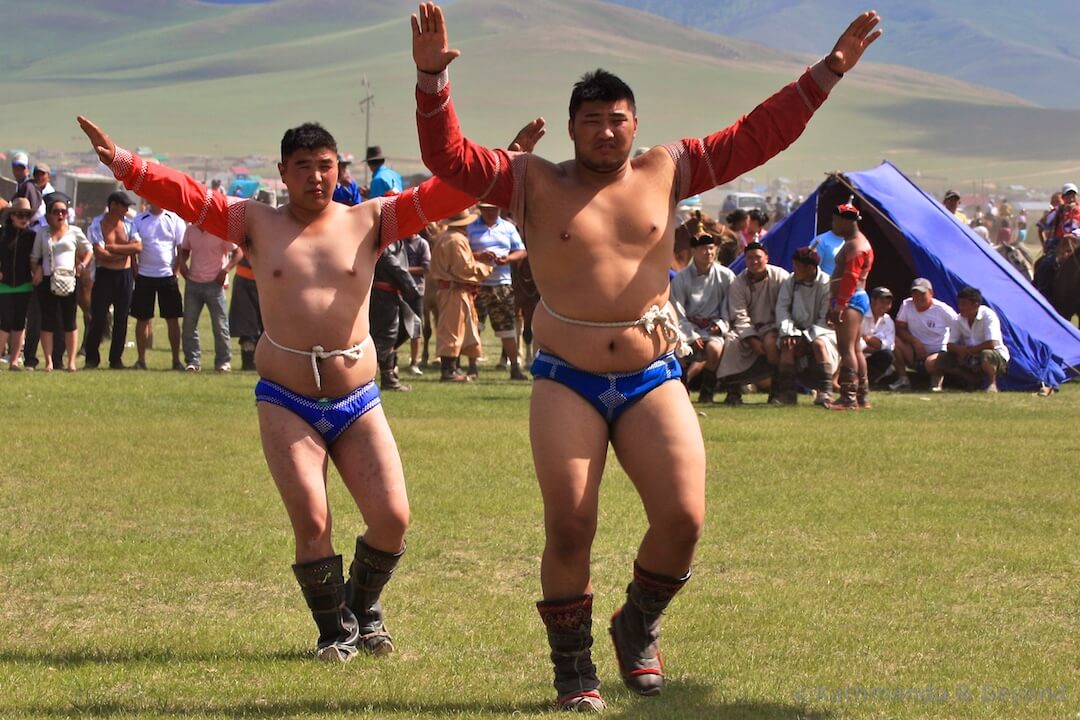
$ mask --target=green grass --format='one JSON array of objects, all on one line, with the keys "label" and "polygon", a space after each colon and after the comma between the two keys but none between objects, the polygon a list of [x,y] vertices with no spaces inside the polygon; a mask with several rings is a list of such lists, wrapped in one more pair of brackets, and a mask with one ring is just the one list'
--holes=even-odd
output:
[{"label": "green grass", "polygon": [[[413,512],[408,554],[384,598],[400,653],[329,668],[309,659],[314,629],[291,575],[292,541],[287,519],[261,458],[252,394],[254,374],[169,373],[162,326],[148,372],[2,373],[0,396],[7,440],[0,478],[0,567],[0,718],[545,717],[552,693],[543,632],[534,609],[543,529],[526,435],[529,388],[488,370],[476,386],[440,386],[431,370],[407,393],[383,400],[405,464]],[[664,621],[664,649],[671,684],[660,699],[632,698],[618,681],[604,622],[619,601],[645,520],[635,493],[612,457],[606,475],[594,561],[598,663],[613,718],[1076,718],[1080,708],[1076,677],[1080,616],[1075,424],[1080,415],[1080,388],[1067,386],[1053,396],[877,393],[873,412],[850,414],[763,406],[758,394],[743,409],[709,408],[700,420],[708,448],[708,518],[693,578]],[[337,548],[347,554],[362,524],[338,477],[331,477]],[[924,689],[950,692],[944,702],[881,698],[858,701],[827,696],[847,688]],[[1066,689],[1036,704],[984,698],[984,687]],[[954,697],[961,684],[975,694],[969,702]]]}]

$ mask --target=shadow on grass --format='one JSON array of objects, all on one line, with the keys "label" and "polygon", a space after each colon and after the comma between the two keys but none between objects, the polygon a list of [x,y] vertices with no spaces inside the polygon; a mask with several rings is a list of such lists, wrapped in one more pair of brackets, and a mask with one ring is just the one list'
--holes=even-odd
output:
[{"label": "shadow on grass", "polygon": [[62,667],[132,663],[214,662],[221,661],[315,661],[310,650],[302,648],[287,650],[265,651],[205,652],[175,651],[159,648],[149,648],[140,650],[133,649],[113,650],[75,649],[64,652],[39,652],[15,650],[0,650],[0,663],[14,663]]},{"label": "shadow on grass", "polygon": [[[466,715],[512,717],[536,714],[555,714],[552,702],[530,702],[517,704],[463,700],[451,702],[425,702],[421,696],[413,700],[374,699],[366,702],[341,702],[329,700],[295,700],[279,703],[272,699],[229,702],[201,702],[196,700],[189,703],[120,702],[72,703],[59,706],[0,707],[3,717],[69,717],[73,715],[104,718],[134,718],[150,715],[180,718],[213,715],[235,718],[267,717],[271,718],[301,716],[315,714],[392,716],[399,713],[410,717]],[[812,710],[802,705],[753,700],[716,702],[712,687],[693,683],[677,682],[667,688],[663,696],[656,698],[640,698],[621,688],[604,690],[609,706],[607,716],[632,720],[658,718],[725,720],[828,720],[835,716],[829,710]]]}]

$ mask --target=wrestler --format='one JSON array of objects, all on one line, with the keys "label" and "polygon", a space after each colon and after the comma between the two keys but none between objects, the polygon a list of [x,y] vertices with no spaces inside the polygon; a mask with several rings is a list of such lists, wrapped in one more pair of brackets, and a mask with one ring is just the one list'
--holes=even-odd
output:
[{"label": "wrestler", "polygon": [[[211,233],[243,247],[252,265],[259,292],[264,331],[255,351],[260,378],[255,390],[263,452],[292,524],[296,545],[293,569],[320,633],[315,656],[326,661],[349,661],[359,650],[382,656],[395,648],[384,624],[380,595],[404,552],[409,509],[401,462],[375,385],[376,355],[369,334],[369,301],[376,259],[388,244],[421,230],[428,222],[472,206],[474,198],[433,179],[393,197],[382,197],[351,207],[331,202],[337,179],[337,148],[334,138],[318,124],[307,124],[285,131],[278,171],[289,192],[289,203],[278,208],[217,194],[176,170],[150,163],[115,145],[103,131],[82,116],[78,120],[100,158],[128,188]],[[333,551],[326,487],[328,459],[334,461],[368,528],[358,540],[346,583],[342,556]],[[528,150],[543,132],[542,122],[528,124],[515,141]]]},{"label": "wrestler", "polygon": [[838,410],[870,409],[869,383],[866,359],[859,346],[863,318],[870,310],[870,299],[865,289],[867,279],[874,262],[873,248],[857,226],[861,217],[857,208],[850,201],[838,206],[834,211],[833,231],[845,240],[837,253],[835,266],[830,282],[830,311],[837,329],[837,341],[840,364],[839,378],[840,392],[837,400],[826,404],[826,408]]},{"label": "wrestler", "polygon": [[532,269],[542,299],[533,321],[539,351],[532,366],[536,381],[529,413],[533,454],[545,510],[546,543],[541,566],[543,600],[537,605],[548,632],[558,706],[586,711],[605,707],[592,659],[590,553],[597,520],[598,491],[609,442],[640,495],[650,523],[637,555],[625,605],[614,614],[610,628],[624,683],[637,694],[657,695],[664,684],[657,640],[661,614],[688,577],[704,516],[705,451],[695,413],[678,379],[681,371],[674,351],[684,344],[668,298],[668,269],[673,253],[676,203],[754,168],[793,143],[832,88],[880,34],[876,12],[861,14],[842,35],[830,55],[731,127],[701,140],[691,139],[656,148],[630,160],[637,123],[632,90],[613,75],[599,70],[584,77],[571,94],[568,130],[575,149],[575,159],[557,164],[536,157],[486,149],[462,137],[450,95],[447,65],[461,53],[449,48],[442,9],[425,2],[413,18],[413,52],[418,71],[418,129],[423,159],[434,174],[461,189],[512,212],[529,250]]}]

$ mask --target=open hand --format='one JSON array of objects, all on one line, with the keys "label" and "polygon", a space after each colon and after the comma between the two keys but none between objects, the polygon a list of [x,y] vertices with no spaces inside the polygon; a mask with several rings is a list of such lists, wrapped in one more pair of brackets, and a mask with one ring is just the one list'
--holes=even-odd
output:
[{"label": "open hand", "polygon": [[108,135],[91,121],[82,116],[78,116],[77,120],[84,133],[86,134],[99,158],[107,166],[111,164],[115,156],[115,145]]},{"label": "open hand", "polygon": [[413,55],[416,66],[419,70],[431,74],[441,73],[452,61],[460,55],[460,50],[449,49],[446,24],[442,9],[432,2],[419,4],[418,14],[411,15],[413,42]]},{"label": "open hand", "polygon": [[541,116],[525,125],[517,134],[508,147],[509,150],[520,152],[531,153],[540,140],[546,133],[546,122]]},{"label": "open hand", "polygon": [[827,67],[835,73],[844,74],[855,66],[868,46],[878,39],[883,33],[882,29],[876,27],[880,21],[880,16],[874,11],[868,11],[858,16],[849,26],[839,38],[830,54],[825,59]]}]

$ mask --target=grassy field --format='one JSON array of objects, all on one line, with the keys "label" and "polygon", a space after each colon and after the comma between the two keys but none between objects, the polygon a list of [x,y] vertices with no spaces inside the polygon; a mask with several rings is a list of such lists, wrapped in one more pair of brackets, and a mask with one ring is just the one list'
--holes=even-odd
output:
[{"label": "grassy field", "polygon": [[[527,384],[511,384],[493,370],[471,387],[439,385],[432,370],[411,392],[384,398],[404,461],[414,513],[408,555],[384,598],[400,653],[330,668],[309,659],[314,629],[290,571],[292,534],[260,454],[249,373],[187,375],[168,371],[162,327],[149,372],[2,373],[0,399],[7,441],[0,477],[0,571],[0,718],[32,718],[541,717],[553,696],[543,633],[536,612],[541,509],[527,445]],[[613,718],[1080,718],[1079,498],[1076,482],[1080,388],[1067,386],[1054,396],[878,394],[874,411],[855,414],[763,406],[760,394],[742,409],[707,408],[700,420],[709,450],[709,513],[694,579],[674,604],[663,628],[670,687],[661,698],[639,699],[622,689],[606,634],[606,616],[618,605],[645,519],[634,492],[611,458],[593,560],[597,595],[597,659]],[[330,482],[338,549],[347,553],[362,526],[337,476]]]}]

